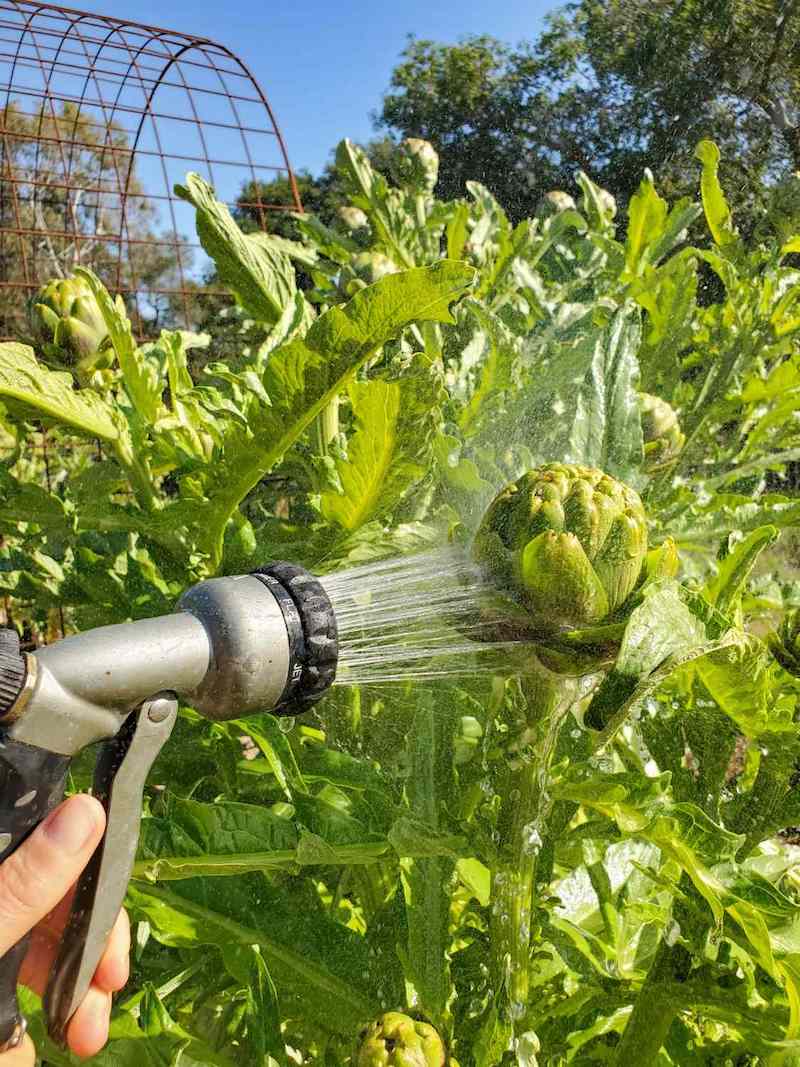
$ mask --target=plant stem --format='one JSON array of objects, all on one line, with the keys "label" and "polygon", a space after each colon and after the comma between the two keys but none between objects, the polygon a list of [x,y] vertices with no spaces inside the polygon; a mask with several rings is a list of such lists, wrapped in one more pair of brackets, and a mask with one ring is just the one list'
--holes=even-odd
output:
[{"label": "plant stem", "polygon": [[333,397],[317,416],[315,424],[316,444],[316,450],[319,455],[327,455],[330,445],[338,434],[339,430],[339,395]]},{"label": "plant stem", "polygon": [[525,732],[525,751],[518,766],[507,770],[503,784],[499,827],[501,838],[500,852],[492,872],[492,946],[497,987],[504,988],[508,1012],[513,1022],[523,1014],[528,1002],[532,914],[534,910],[537,867],[552,804],[547,788],[550,767],[560,727],[573,698],[573,683],[542,669],[524,680],[528,702],[528,722]]},{"label": "plant stem", "polygon": [[653,962],[638,996],[616,1052],[614,1067],[628,1067],[634,1063],[639,1067],[646,1067],[654,1061],[665,1042],[674,1018],[681,1006],[680,985],[687,979],[691,965],[691,955],[681,944],[669,945],[662,939]]}]

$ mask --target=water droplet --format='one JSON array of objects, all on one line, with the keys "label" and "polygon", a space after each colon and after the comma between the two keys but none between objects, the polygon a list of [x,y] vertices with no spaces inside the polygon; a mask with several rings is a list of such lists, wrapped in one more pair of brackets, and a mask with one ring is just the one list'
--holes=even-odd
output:
[{"label": "water droplet", "polygon": [[296,723],[295,717],[291,716],[278,718],[278,727],[281,732],[285,734],[292,732]]}]

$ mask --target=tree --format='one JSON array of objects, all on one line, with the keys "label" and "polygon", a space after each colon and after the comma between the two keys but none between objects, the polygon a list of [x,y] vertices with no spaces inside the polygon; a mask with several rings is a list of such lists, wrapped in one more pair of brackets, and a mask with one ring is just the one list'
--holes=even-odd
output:
[{"label": "tree", "polygon": [[745,211],[764,196],[764,187],[789,169],[800,170],[800,0],[574,0],[550,18],[538,40],[510,48],[489,37],[473,37],[452,46],[411,39],[394,74],[376,124],[393,135],[429,138],[441,154],[441,195],[462,195],[465,178],[478,177],[519,217],[530,214],[542,193],[553,186],[573,187],[575,171],[581,169],[623,201],[632,196],[646,166],[656,170],[668,196],[686,193],[695,185],[694,145],[703,138],[714,139],[721,147],[735,207]]}]

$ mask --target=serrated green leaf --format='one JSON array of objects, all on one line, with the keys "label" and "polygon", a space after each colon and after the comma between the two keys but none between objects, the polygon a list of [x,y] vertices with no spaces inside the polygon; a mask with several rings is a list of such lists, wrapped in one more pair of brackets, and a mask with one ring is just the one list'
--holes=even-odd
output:
[{"label": "serrated green leaf", "polygon": [[716,144],[709,140],[703,140],[697,145],[695,156],[703,165],[701,184],[702,202],[709,229],[716,244],[721,248],[727,248],[736,242],[737,236],[733,223],[730,209],[719,181],[718,172],[720,153]]},{"label": "serrated green leaf", "polygon": [[430,460],[429,442],[435,426],[434,414],[442,390],[433,367],[424,366],[427,357],[419,356],[416,368],[396,382],[379,379],[349,384],[347,392],[356,422],[356,432],[349,441],[347,458],[336,462],[342,492],[326,491],[321,496],[320,510],[324,518],[351,532],[373,519],[387,515],[408,489],[425,476]]},{"label": "serrated green leaf", "polygon": [[137,347],[133,336],[131,324],[120,297],[115,303],[97,276],[89,268],[77,267],[75,273],[89,285],[100,309],[123,376],[125,386],[134,407],[147,426],[153,422],[161,405],[161,395],[164,384],[158,363],[148,355],[147,349]]},{"label": "serrated green leaf", "polygon": [[75,390],[71,374],[51,371],[36,360],[33,349],[19,343],[7,342],[0,344],[0,396],[23,406],[29,411],[68,427],[81,434],[114,442],[119,436],[118,420],[111,405],[91,389]]},{"label": "serrated green leaf", "polygon": [[246,235],[239,228],[226,205],[216,199],[212,188],[196,173],[186,175],[186,186],[176,185],[175,194],[195,207],[197,232],[204,249],[214,261],[220,279],[232,292],[245,311],[259,322],[269,325],[278,322],[287,305],[293,302],[296,290],[294,270],[288,256],[264,234]]},{"label": "serrated green leaf", "polygon": [[608,327],[595,336],[592,342],[590,361],[583,381],[578,388],[577,404],[568,439],[567,450],[569,461],[596,467],[624,480],[631,481],[641,465],[643,457],[643,443],[638,398],[639,369],[636,356],[641,338],[640,325],[627,309],[619,309]]},{"label": "serrated green leaf", "polygon": [[272,403],[252,419],[249,432],[232,435],[214,469],[213,486],[209,491],[215,520],[197,533],[202,546],[214,561],[221,557],[222,535],[230,515],[244,497],[297,440],[329,401],[344,388],[358,369],[386,343],[414,321],[453,322],[449,305],[459,299],[471,284],[475,272],[465,264],[442,261],[433,266],[389,275],[357,293],[347,305],[331,308],[316,320],[304,338],[294,340],[271,355],[263,382]]}]

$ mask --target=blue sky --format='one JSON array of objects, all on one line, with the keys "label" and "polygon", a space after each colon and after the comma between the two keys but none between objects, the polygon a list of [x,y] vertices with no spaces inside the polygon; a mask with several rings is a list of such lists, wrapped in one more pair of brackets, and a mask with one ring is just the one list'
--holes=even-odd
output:
[{"label": "blue sky", "polygon": [[210,37],[234,51],[251,67],[271,102],[286,139],[293,167],[318,171],[327,160],[331,149],[343,136],[364,140],[373,133],[369,114],[378,109],[392,70],[410,32],[419,37],[451,42],[471,33],[487,33],[512,43],[534,36],[542,25],[543,15],[558,5],[545,0],[413,0],[379,4],[365,0],[294,0],[228,0],[171,0],[168,4],[151,0],[71,0],[75,7]]}]

